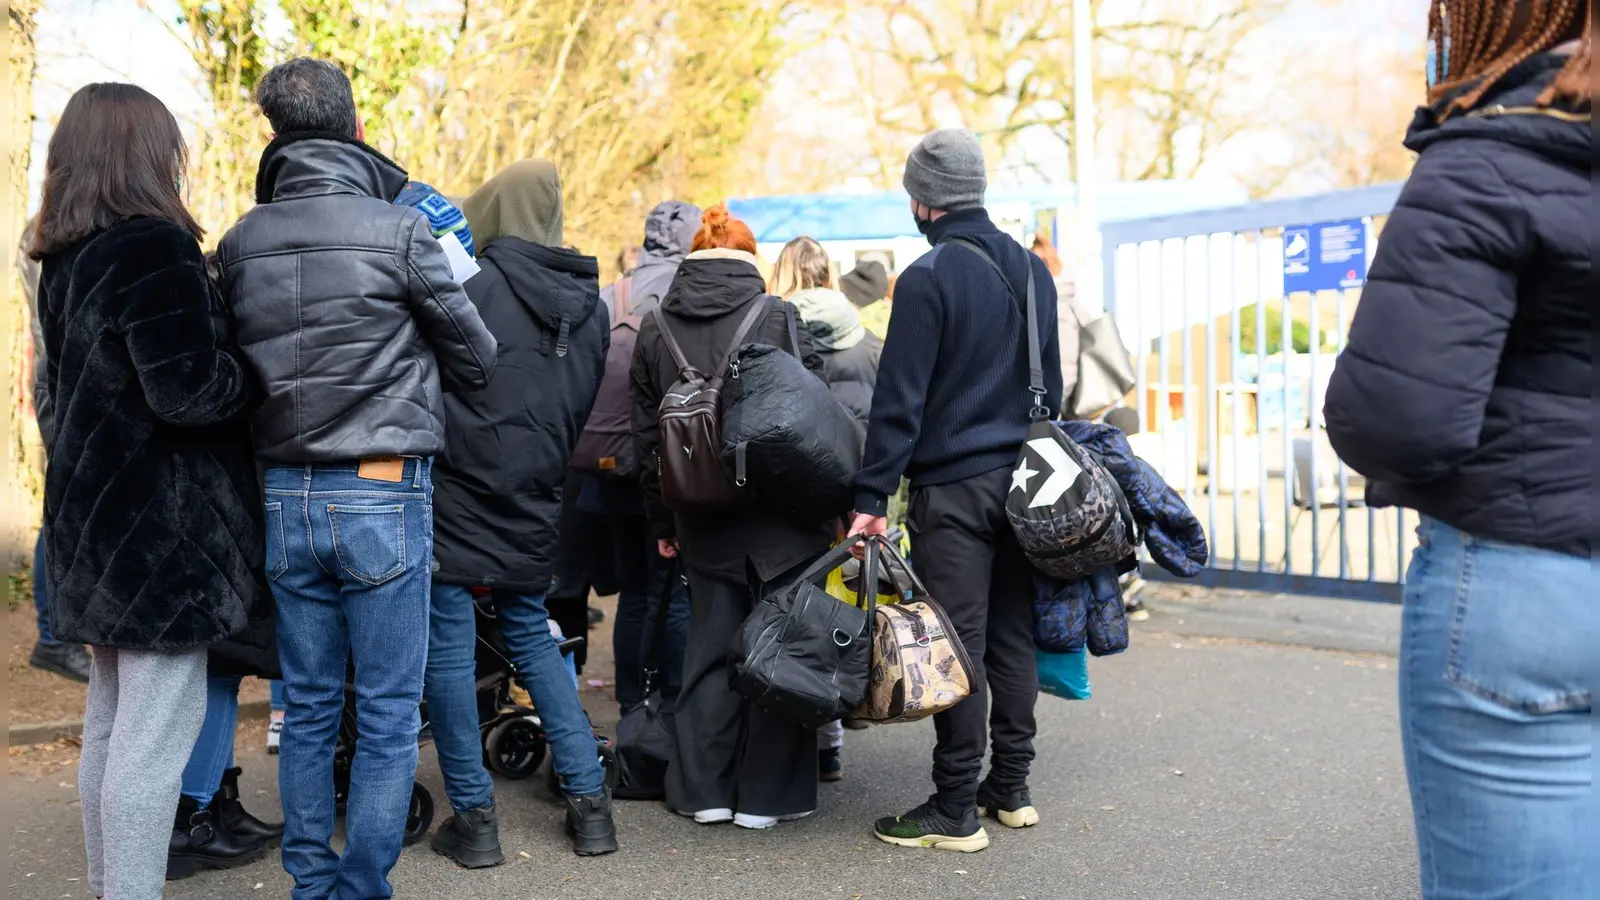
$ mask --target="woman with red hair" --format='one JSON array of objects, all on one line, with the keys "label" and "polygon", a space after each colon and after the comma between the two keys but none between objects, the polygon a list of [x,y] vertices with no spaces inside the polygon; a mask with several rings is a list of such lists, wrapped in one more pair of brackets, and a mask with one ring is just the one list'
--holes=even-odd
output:
[{"label": "woman with red hair", "polygon": [[[762,588],[827,551],[833,533],[819,521],[795,521],[783,513],[760,508],[742,508],[716,515],[673,513],[663,502],[657,464],[641,464],[648,513],[661,556],[681,559],[689,583],[692,617],[676,714],[677,755],[666,776],[668,806],[702,824],[733,823],[758,830],[810,814],[816,809],[817,760],[815,734],[789,719],[753,708],[730,688],[728,648]],[[632,369],[633,429],[642,463],[674,448],[662,448],[656,413],[664,394],[681,376],[662,329],[668,329],[689,364],[713,376],[754,303],[773,304],[744,340],[793,349],[820,379],[824,365],[801,328],[797,347],[790,348],[792,306],[768,296],[751,230],[720,205],[707,210],[686,258],[656,312],[641,322]]]}]

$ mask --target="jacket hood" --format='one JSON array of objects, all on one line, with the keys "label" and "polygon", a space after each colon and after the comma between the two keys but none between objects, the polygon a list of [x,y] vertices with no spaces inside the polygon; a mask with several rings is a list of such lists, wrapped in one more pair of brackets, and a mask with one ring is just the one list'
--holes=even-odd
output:
[{"label": "jacket hood", "polygon": [[741,251],[709,250],[690,254],[679,267],[676,276],[661,303],[662,310],[684,318],[697,319],[717,318],[744,307],[751,299],[767,295],[766,284],[754,256]]},{"label": "jacket hood", "polygon": [[645,265],[647,260],[668,260],[678,263],[689,251],[701,222],[702,213],[699,207],[679,201],[666,201],[657,205],[647,217],[643,250],[640,266]]},{"label": "jacket hood", "polygon": [[843,292],[829,288],[814,288],[799,291],[787,299],[795,307],[799,318],[818,350],[839,351],[855,347],[865,339],[866,331],[862,325],[858,309]]},{"label": "jacket hood", "polygon": [[278,134],[263,152],[258,168],[255,193],[257,204],[315,196],[344,194],[366,196],[392,203],[409,180],[407,172],[376,150],[357,140],[339,134],[316,132]]},{"label": "jacket hood", "polygon": [[501,272],[517,301],[550,329],[559,331],[564,322],[569,329],[586,320],[598,304],[598,263],[596,259],[564,248],[539,245],[514,236],[503,236],[484,247],[479,257],[489,260]]},{"label": "jacket hood", "polygon": [[1504,142],[1571,165],[1590,166],[1594,153],[1590,112],[1557,103],[1548,108],[1537,108],[1536,101],[1570,57],[1561,53],[1544,53],[1530,58],[1509,71],[1470,112],[1458,112],[1441,122],[1448,97],[1431,107],[1418,108],[1404,145],[1417,153],[1440,141],[1464,138],[1490,139]]},{"label": "jacket hood", "polygon": [[563,211],[560,181],[556,167],[548,161],[531,159],[516,162],[502,170],[461,203],[461,207],[478,244],[485,245],[505,235],[550,248],[563,245]]}]

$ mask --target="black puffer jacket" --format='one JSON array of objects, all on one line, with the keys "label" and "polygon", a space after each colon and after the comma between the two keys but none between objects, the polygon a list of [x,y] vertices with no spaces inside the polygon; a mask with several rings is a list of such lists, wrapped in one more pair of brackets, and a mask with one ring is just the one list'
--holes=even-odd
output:
[{"label": "black puffer jacket", "polygon": [[[661,499],[659,472],[654,462],[660,442],[657,412],[661,398],[680,376],[659,329],[657,315],[650,315],[641,324],[631,373],[634,431],[648,514],[657,538],[678,537],[687,565],[742,581],[751,565],[763,581],[772,579],[829,547],[831,534],[821,523],[795,522],[781,514],[758,509],[742,510],[716,517],[672,515]],[[766,286],[753,256],[735,251],[713,250],[690,254],[680,268],[660,307],[689,361],[709,372],[724,353],[750,303],[766,302]],[[748,340],[788,348],[792,309],[780,301]],[[807,369],[823,378],[823,364],[805,330],[798,329],[801,357]]]},{"label": "black puffer jacket", "polygon": [[44,529],[49,569],[52,632],[59,640],[135,650],[165,650],[201,647],[233,635],[271,608],[263,572],[262,502],[244,419],[259,397],[245,361],[231,340],[223,309],[209,284],[195,235],[164,219],[138,218],[91,236],[43,260],[38,306],[46,348],[47,386],[58,411],[46,476]]},{"label": "black puffer jacket", "polygon": [[444,412],[440,389],[470,391],[485,386],[495,363],[496,342],[453,277],[447,258],[420,211],[390,203],[407,181],[407,173],[365,145],[332,135],[281,135],[264,151],[257,180],[257,205],[224,236],[218,248],[223,291],[238,326],[240,343],[267,390],[267,399],[253,419],[257,456],[275,463],[340,462],[371,456],[433,456],[444,447]]},{"label": "black puffer jacket", "polygon": [[1593,351],[1596,296],[1591,262],[1596,232],[1592,180],[1593,143],[1588,112],[1536,108],[1535,101],[1566,59],[1546,54],[1509,72],[1476,110],[1439,124],[1432,110],[1420,110],[1406,144],[1422,155],[1386,227],[1351,333],[1330,381],[1325,408],[1329,436],[1342,459],[1372,480],[1369,501],[1410,507],[1478,537],[1589,556],[1593,529]]},{"label": "black puffer jacket", "polygon": [[542,246],[512,236],[492,240],[481,255],[482,270],[466,282],[467,293],[502,345],[494,379],[484,391],[445,397],[448,449],[434,466],[434,533],[437,580],[447,583],[501,587],[525,593],[543,593],[549,586],[567,468],[572,449],[595,402],[609,342],[609,322],[599,298],[597,261],[573,251]]}]

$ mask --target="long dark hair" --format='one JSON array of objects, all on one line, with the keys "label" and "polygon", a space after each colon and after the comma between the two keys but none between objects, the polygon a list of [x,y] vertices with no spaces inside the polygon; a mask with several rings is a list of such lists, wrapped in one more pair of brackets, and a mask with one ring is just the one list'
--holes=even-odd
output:
[{"label": "long dark hair", "polygon": [[179,186],[187,165],[187,149],[175,118],[160,100],[135,84],[96,83],[81,88],[69,100],[49,143],[41,203],[29,256],[36,260],[63,250],[80,239],[134,217],[154,217],[174,222],[202,238],[204,232],[182,203]]}]

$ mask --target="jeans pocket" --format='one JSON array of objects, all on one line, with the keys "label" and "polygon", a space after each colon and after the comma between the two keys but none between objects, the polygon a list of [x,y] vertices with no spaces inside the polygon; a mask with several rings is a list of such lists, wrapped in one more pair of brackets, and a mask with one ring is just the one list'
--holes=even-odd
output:
[{"label": "jeans pocket", "polygon": [[1445,676],[1459,689],[1513,711],[1534,716],[1589,711],[1592,702],[1585,669],[1595,640],[1600,637],[1600,619],[1587,607],[1592,590],[1588,560],[1481,542],[1468,537],[1461,548],[1462,558],[1452,611]]},{"label": "jeans pocket", "polygon": [[361,506],[328,504],[327,508],[335,556],[345,573],[372,586],[380,585],[400,575],[406,568],[405,506],[401,505]]},{"label": "jeans pocket", "polygon": [[276,581],[287,571],[288,565],[283,518],[282,502],[269,502],[265,504],[264,530],[265,570],[269,580]]}]

